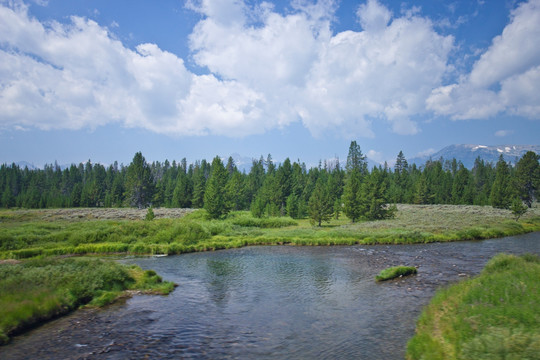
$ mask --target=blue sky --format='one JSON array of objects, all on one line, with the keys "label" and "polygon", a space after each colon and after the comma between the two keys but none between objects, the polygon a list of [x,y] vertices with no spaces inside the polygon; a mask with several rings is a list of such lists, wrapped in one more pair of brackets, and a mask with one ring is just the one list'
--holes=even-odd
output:
[{"label": "blue sky", "polygon": [[271,2],[232,0],[150,0],[71,0],[0,0],[0,163],[27,161],[39,166],[48,163],[70,164],[89,160],[109,164],[116,160],[127,165],[138,150],[150,161],[179,160],[186,156],[189,162],[237,153],[247,158],[270,154],[276,160],[299,159],[310,165],[335,156],[345,159],[350,141],[355,139],[372,160],[392,162],[401,149],[408,158],[433,152],[451,144],[474,143],[487,145],[510,144],[538,144],[540,131],[540,0],[518,1],[503,0],[453,1],[431,0],[396,1],[374,0],[362,1],[300,0]]}]

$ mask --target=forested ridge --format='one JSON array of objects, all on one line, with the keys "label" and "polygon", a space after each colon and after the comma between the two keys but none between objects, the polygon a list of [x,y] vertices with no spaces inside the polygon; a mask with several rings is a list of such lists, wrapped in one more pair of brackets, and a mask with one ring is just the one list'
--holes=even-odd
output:
[{"label": "forested ridge", "polygon": [[357,143],[352,141],[345,165],[336,160],[322,162],[316,167],[308,168],[301,161],[291,162],[288,158],[277,165],[269,154],[266,159],[253,160],[251,170],[247,173],[239,171],[230,157],[225,164],[218,156],[211,162],[203,160],[188,165],[185,158],[178,163],[169,161],[148,163],[139,151],[128,166],[114,164],[107,167],[90,161],[62,169],[57,165],[47,165],[42,169],[32,170],[12,164],[0,166],[0,206],[5,208],[116,207],[157,207],[206,208],[211,216],[217,218],[232,210],[250,210],[257,217],[287,215],[297,219],[308,216],[320,223],[343,212],[353,221],[363,218],[375,219],[391,216],[392,209],[388,204],[400,203],[421,204],[456,204],[489,205],[499,208],[509,208],[516,199],[530,207],[536,198],[540,182],[539,155],[529,151],[512,168],[501,155],[497,164],[487,163],[478,157],[471,171],[456,160],[429,160],[422,166],[410,165],[401,151],[393,167],[381,166],[368,169],[366,159]]}]

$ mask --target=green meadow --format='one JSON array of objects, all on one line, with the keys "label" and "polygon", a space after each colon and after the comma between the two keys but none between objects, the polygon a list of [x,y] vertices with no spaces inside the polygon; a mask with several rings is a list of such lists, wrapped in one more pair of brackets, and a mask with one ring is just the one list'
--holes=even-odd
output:
[{"label": "green meadow", "polygon": [[90,210],[83,216],[70,216],[64,208],[59,216],[54,210],[0,210],[0,259],[20,259],[44,256],[98,254],[175,254],[233,248],[251,245],[274,245],[278,244],[305,245],[403,244],[483,239],[515,235],[540,230],[540,209],[536,207],[530,210],[517,223],[509,210],[496,209],[489,206],[453,205],[399,205],[394,219],[352,222],[345,217],[334,219],[320,227],[312,226],[308,219],[295,220],[288,217],[255,218],[249,212],[241,211],[229,213],[224,220],[211,220],[204,210],[196,210],[181,217],[169,218],[162,216],[151,221],[139,220],[128,220],[122,217],[123,209],[109,209],[117,214],[117,220],[110,216],[106,219],[93,217]]}]

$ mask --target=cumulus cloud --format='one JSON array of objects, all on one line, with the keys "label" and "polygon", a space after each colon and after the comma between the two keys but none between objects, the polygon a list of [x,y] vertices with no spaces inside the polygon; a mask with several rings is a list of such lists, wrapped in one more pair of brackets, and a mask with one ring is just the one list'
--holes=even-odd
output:
[{"label": "cumulus cloud", "polygon": [[417,157],[427,157],[432,155],[437,152],[436,151],[436,150],[432,148],[429,148],[427,149],[417,153],[416,156]]},{"label": "cumulus cloud", "polygon": [[372,149],[368,151],[366,155],[368,159],[369,159],[381,164],[385,162],[384,155],[380,152],[376,151]]},{"label": "cumulus cloud", "polygon": [[247,15],[243,17],[243,23],[224,23],[214,18],[210,12],[201,11],[207,16],[195,28],[190,38],[193,56],[197,63],[224,78],[237,80],[264,94],[267,108],[262,111],[267,114],[277,111],[280,125],[285,125],[299,118],[312,133],[321,134],[334,129],[347,135],[374,136],[371,125],[375,121],[387,121],[394,132],[401,134],[415,134],[419,127],[410,117],[425,112],[425,101],[432,89],[439,86],[447,68],[447,56],[453,45],[453,37],[442,37],[434,31],[432,23],[427,19],[412,15],[398,18],[390,22],[392,15],[389,10],[375,0],[371,0],[359,7],[357,15],[364,32],[345,31],[334,35],[330,30],[331,25],[328,14],[332,9],[331,4],[322,2],[306,11],[285,15],[266,10],[259,19],[259,26],[250,26]]},{"label": "cumulus cloud", "polygon": [[363,29],[367,31],[381,31],[385,29],[392,16],[390,11],[387,8],[380,4],[375,0],[368,0],[366,4],[361,4],[358,9],[357,14],[358,19]]},{"label": "cumulus cloud", "polygon": [[511,130],[497,130],[494,135],[497,137],[505,137],[513,133],[513,131]]},{"label": "cumulus cloud", "polygon": [[455,119],[481,119],[491,117],[503,112],[535,119],[540,119],[540,48],[534,39],[540,38],[540,0],[531,0],[521,4],[511,12],[511,18],[509,23],[504,29],[501,35],[494,38],[490,46],[475,63],[470,73],[462,77],[458,83],[445,86],[434,89],[427,101],[428,108],[441,115],[448,115]]},{"label": "cumulus cloud", "polygon": [[5,45],[0,50],[0,109],[0,127],[36,127],[42,129],[79,129],[85,127],[93,128],[112,122],[119,122],[128,127],[141,127],[158,133],[184,135],[226,134],[231,135],[245,134],[247,128],[255,132],[251,123],[259,121],[258,101],[262,98],[253,90],[235,81],[219,81],[211,75],[197,76],[187,70],[182,59],[171,53],[161,50],[156,44],[142,44],[131,50],[110,35],[107,29],[90,20],[74,16],[68,25],[57,23],[43,24],[29,16],[27,7],[20,2],[11,7],[0,6],[0,43]]},{"label": "cumulus cloud", "polygon": [[[416,134],[420,129],[412,117],[427,113],[426,100],[440,94],[439,104],[444,104],[446,93],[454,90],[441,87],[443,75],[448,71],[448,55],[453,47],[453,37],[438,35],[430,20],[412,12],[397,17],[375,0],[360,5],[356,15],[363,30],[333,33],[331,29],[336,4],[329,0],[315,2],[293,1],[293,10],[285,14],[277,13],[269,2],[256,5],[239,0],[191,0],[186,6],[204,16],[195,26],[189,38],[191,55],[197,65],[207,69],[207,74],[197,75],[186,68],[183,59],[152,44],[142,44],[133,49],[127,48],[104,27],[89,19],[73,16],[67,24],[40,22],[28,14],[28,9],[22,2],[0,2],[0,127],[36,127],[41,129],[97,127],[112,122],[171,135],[208,135],[246,136],[300,121],[315,135],[332,131],[350,136],[375,136],[372,123],[381,121],[398,134]],[[506,92],[500,91],[510,101],[516,93],[509,90],[523,85],[536,86],[533,81],[538,72],[504,79]],[[534,112],[538,103],[534,95],[530,95],[529,106],[512,109],[517,113]]]}]

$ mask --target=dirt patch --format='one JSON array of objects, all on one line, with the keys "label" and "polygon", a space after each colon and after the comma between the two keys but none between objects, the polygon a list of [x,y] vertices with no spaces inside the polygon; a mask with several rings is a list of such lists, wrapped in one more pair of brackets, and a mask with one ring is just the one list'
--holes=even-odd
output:
[{"label": "dirt patch", "polygon": [[4,260],[0,260],[0,265],[5,264],[17,264],[22,262],[20,260],[10,259],[6,259]]},{"label": "dirt patch", "polygon": [[[23,212],[29,215],[34,219],[39,219],[47,221],[65,220],[70,221],[99,220],[143,220],[147,213],[147,209],[123,208],[65,208],[63,209],[51,209],[29,210],[16,210],[13,212]],[[155,208],[154,211],[155,218],[181,218],[195,209],[172,208]]]}]

